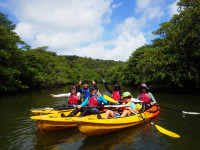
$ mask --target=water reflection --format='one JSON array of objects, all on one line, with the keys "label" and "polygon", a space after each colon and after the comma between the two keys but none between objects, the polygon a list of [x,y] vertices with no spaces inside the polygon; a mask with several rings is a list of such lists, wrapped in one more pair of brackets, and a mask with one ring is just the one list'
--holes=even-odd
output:
[{"label": "water reflection", "polygon": [[[90,137],[86,137],[75,128],[61,131],[47,132],[38,130],[33,120],[30,119],[31,114],[29,110],[33,108],[50,107],[66,103],[66,99],[62,98],[58,99],[53,99],[48,95],[52,93],[58,94],[61,93],[65,93],[69,91],[69,86],[52,89],[29,91],[25,93],[21,93],[12,95],[2,96],[0,102],[0,111],[1,109],[0,118],[0,149],[9,149],[7,150],[16,149],[25,150],[29,149],[33,150],[35,149],[39,150],[44,149],[57,149],[61,150],[70,149],[74,150],[79,149],[83,150],[86,149],[151,149],[167,150],[171,149],[175,150],[184,149],[190,149],[199,150],[200,148],[199,142],[200,140],[198,129],[200,126],[200,115],[184,115],[183,117],[181,113],[161,108],[161,112],[159,116],[152,121],[165,128],[181,135],[180,139],[171,138],[161,133],[153,126],[147,123],[109,134]],[[187,94],[159,93],[152,91],[157,101],[164,106],[180,110],[195,112],[200,112],[200,95]],[[135,98],[138,92],[130,87],[122,87],[122,91],[130,91]],[[104,84],[97,84],[102,94],[110,95],[105,89]],[[112,84],[108,86],[112,89]]]},{"label": "water reflection", "polygon": [[66,147],[64,148],[68,148],[69,147],[65,145],[67,145],[71,143],[73,143],[79,140],[84,137],[76,128],[74,128],[70,129],[61,131],[52,131],[54,132],[40,131],[41,130],[36,131],[35,136],[33,140],[34,141],[34,145],[35,149],[39,149],[37,150],[44,149],[60,149],[61,146],[62,148],[64,144]]}]

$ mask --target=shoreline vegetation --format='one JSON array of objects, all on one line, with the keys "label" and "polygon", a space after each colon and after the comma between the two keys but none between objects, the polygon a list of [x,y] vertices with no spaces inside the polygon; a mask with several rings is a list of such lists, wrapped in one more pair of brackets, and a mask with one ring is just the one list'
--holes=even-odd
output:
[{"label": "shoreline vegetation", "polygon": [[4,93],[16,91],[22,91],[26,89],[43,88],[51,87],[73,83],[77,83],[80,79],[85,80],[90,80],[94,79],[100,83],[104,77],[108,83],[113,83],[117,82],[124,85],[129,85],[136,86],[142,83],[147,83],[150,88],[186,91],[198,91],[200,88],[200,20],[200,0],[181,0],[177,3],[179,7],[179,14],[174,15],[169,22],[163,22],[158,30],[153,32],[154,35],[158,35],[161,37],[152,40],[152,44],[143,46],[135,50],[126,62],[107,60],[102,60],[83,57],[74,56],[58,55],[54,52],[49,52],[47,46],[31,49],[31,46],[26,44],[14,31],[16,26],[13,22],[7,19],[7,15],[0,12],[0,92]]}]

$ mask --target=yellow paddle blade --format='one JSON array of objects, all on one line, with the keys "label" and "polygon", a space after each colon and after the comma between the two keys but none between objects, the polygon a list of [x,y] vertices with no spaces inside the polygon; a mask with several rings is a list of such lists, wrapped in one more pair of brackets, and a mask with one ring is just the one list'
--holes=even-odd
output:
[{"label": "yellow paddle blade", "polygon": [[117,101],[106,95],[103,95],[104,98],[109,101],[115,103],[119,103]]},{"label": "yellow paddle blade", "polygon": [[180,138],[180,135],[177,134],[167,130],[157,125],[154,126],[162,133],[175,138]]}]

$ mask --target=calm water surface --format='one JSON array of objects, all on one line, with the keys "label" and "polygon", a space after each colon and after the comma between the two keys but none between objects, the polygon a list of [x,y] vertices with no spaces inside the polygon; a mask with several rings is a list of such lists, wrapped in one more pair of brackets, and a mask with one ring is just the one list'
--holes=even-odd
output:
[{"label": "calm water surface", "polygon": [[[44,149],[61,150],[71,149],[75,150],[79,149],[82,150],[99,149],[120,150],[124,149],[165,150],[200,150],[200,115],[183,115],[182,113],[169,110],[163,108],[159,116],[155,118],[151,121],[169,130],[179,134],[182,138],[177,139],[167,136],[159,132],[155,127],[148,123],[146,123],[133,127],[128,128],[120,131],[108,134],[88,137],[79,132],[76,128],[60,131],[48,132],[40,131],[36,126],[34,121],[29,118],[32,114],[29,109],[36,108],[51,107],[65,104],[67,99],[63,98],[52,99],[49,95],[52,93],[57,94],[64,93],[68,93],[69,89],[69,86],[59,88],[30,91],[24,93],[4,96],[1,96],[0,103],[0,149],[5,150],[40,150]],[[161,105],[180,110],[196,112],[200,112],[200,95],[186,94],[163,93],[152,91],[156,99]],[[122,87],[122,91],[130,91],[135,98],[137,95],[137,91],[130,87]],[[103,85],[99,84],[98,86],[102,94],[110,95],[105,89]],[[109,87],[112,88],[111,84]]]}]

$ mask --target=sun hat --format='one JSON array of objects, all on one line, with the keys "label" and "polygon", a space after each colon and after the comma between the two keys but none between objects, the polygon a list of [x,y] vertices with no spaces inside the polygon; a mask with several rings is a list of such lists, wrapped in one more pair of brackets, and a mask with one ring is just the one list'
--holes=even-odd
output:
[{"label": "sun hat", "polygon": [[124,92],[122,96],[122,100],[124,97],[133,97],[130,92]]},{"label": "sun hat", "polygon": [[74,85],[73,84],[70,88],[70,92],[73,88],[76,89],[78,88]]},{"label": "sun hat", "polygon": [[140,90],[143,88],[147,88],[145,89],[150,90],[145,83],[142,83],[138,88]]}]

